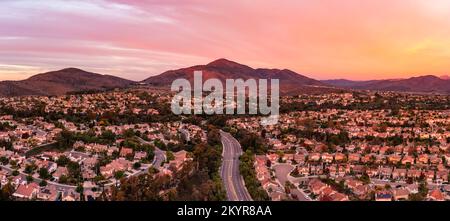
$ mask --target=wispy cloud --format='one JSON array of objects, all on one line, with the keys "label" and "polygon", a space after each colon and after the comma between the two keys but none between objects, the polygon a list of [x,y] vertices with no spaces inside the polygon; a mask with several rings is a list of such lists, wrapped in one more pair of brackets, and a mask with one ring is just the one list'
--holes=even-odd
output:
[{"label": "wispy cloud", "polygon": [[[446,18],[450,4],[444,0],[433,0],[361,1],[357,0],[277,1],[273,0],[261,1],[240,0],[224,1],[192,0],[179,1],[171,0],[109,0],[60,1],[56,0],[3,0],[0,9],[0,62],[9,67],[19,67],[6,69],[1,65],[0,79],[10,79],[32,74],[37,70],[48,70],[73,66],[139,80],[166,70],[202,63],[221,57],[233,59],[250,65],[289,68],[319,79],[342,77],[360,79],[402,77],[424,73],[446,74],[450,68],[450,21]],[[15,71],[22,74],[12,76]]]}]

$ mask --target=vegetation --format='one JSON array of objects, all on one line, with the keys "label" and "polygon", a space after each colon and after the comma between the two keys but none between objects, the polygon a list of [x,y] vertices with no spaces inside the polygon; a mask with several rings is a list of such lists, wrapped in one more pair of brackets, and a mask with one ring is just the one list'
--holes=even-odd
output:
[{"label": "vegetation", "polygon": [[[222,149],[220,143],[220,137],[217,139],[219,132],[217,129],[212,128],[209,134],[208,143],[199,143],[194,145],[192,152],[193,161],[189,162],[185,162],[181,170],[177,171],[173,169],[172,177],[157,175],[157,171],[150,170],[147,174],[141,175],[137,177],[122,178],[120,187],[113,187],[112,192],[112,200],[136,201],[141,200],[157,201],[164,200],[191,201],[215,201],[224,200],[226,196],[219,174],[219,170],[221,163],[221,157]],[[175,155],[170,151],[166,151],[167,160],[173,160]],[[122,177],[115,177],[120,179]]]},{"label": "vegetation", "polygon": [[249,150],[253,153],[258,154],[265,154],[268,150],[268,146],[265,142],[263,138],[257,134],[253,133],[250,132],[244,129],[239,129],[233,134],[236,139],[238,139],[242,147],[244,152],[248,150]]},{"label": "vegetation", "polygon": [[9,182],[3,186],[1,186],[0,193],[0,201],[9,201],[13,200],[12,196],[15,190],[14,186]]},{"label": "vegetation", "polygon": [[265,201],[269,200],[269,197],[266,192],[262,187],[260,183],[257,179],[255,170],[253,166],[254,164],[254,155],[252,151],[251,150],[247,150],[240,158],[241,163],[240,166],[240,172],[244,179],[245,183],[246,186],[250,194],[255,201]]}]

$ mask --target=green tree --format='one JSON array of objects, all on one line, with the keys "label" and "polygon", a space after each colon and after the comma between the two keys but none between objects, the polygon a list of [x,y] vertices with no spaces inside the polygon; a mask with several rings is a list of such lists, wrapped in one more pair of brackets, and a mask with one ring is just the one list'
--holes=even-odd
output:
[{"label": "green tree", "polygon": [[77,162],[70,161],[67,165],[68,173],[69,171],[69,176],[74,179],[79,179],[81,175],[80,166]]},{"label": "green tree", "polygon": [[12,200],[12,196],[15,190],[14,186],[9,182],[6,185],[2,186],[0,193],[0,201],[10,201]]},{"label": "green tree", "polygon": [[32,174],[36,168],[36,166],[31,164],[28,164],[25,166],[24,173],[28,174]]},{"label": "green tree", "polygon": [[26,180],[29,184],[30,183],[35,179],[30,175],[27,175],[29,176],[26,176]]},{"label": "green tree", "polygon": [[212,129],[208,132],[207,137],[207,141],[209,145],[213,146],[217,145],[221,145],[221,138],[220,131],[217,129]]},{"label": "green tree", "polygon": [[137,162],[136,161],[133,165],[133,168],[137,170],[138,169],[141,167],[141,163]]},{"label": "green tree", "polygon": [[124,177],[125,174],[124,171],[116,171],[114,174],[114,178],[117,180],[119,180]]},{"label": "green tree", "polygon": [[67,149],[72,148],[76,140],[75,139],[75,135],[71,132],[67,130],[64,129],[58,136],[56,140],[57,141],[57,145],[59,149],[63,150]]},{"label": "green tree", "polygon": [[1,157],[0,158],[0,163],[3,165],[7,165],[9,163],[9,159],[3,156]]},{"label": "green tree", "polygon": [[82,185],[81,184],[77,185],[76,189],[74,190],[79,193],[83,193],[84,189]]},{"label": "green tree", "polygon": [[65,175],[61,175],[63,176],[59,177],[59,183],[63,184],[67,184],[68,180],[68,177]]},{"label": "green tree", "polygon": [[63,155],[61,156],[60,156],[56,162],[58,166],[64,167],[65,166],[70,162],[70,160],[67,156]]},{"label": "green tree", "polygon": [[44,168],[40,168],[39,173],[39,177],[42,179],[49,179],[51,177],[49,173],[48,169]]},{"label": "green tree", "polygon": [[166,153],[166,157],[167,161],[171,161],[175,159],[175,157],[172,151],[167,151]]},{"label": "green tree", "polygon": [[39,184],[39,186],[43,187],[47,186],[47,181],[46,180],[42,180]]}]

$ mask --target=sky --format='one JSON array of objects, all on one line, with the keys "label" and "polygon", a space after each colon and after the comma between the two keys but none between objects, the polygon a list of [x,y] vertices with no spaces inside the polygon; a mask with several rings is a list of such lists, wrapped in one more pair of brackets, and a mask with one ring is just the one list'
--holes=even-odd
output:
[{"label": "sky", "polygon": [[115,75],[133,80],[141,80],[168,70],[208,63],[219,58],[225,58],[254,67],[290,69],[304,75],[318,79],[333,79],[344,78],[356,80],[403,78],[428,74],[445,75],[450,72],[450,0],[300,0],[178,0],[39,0],[0,0],[0,80],[14,80],[23,79],[38,73],[70,67],[75,67],[98,73]]}]

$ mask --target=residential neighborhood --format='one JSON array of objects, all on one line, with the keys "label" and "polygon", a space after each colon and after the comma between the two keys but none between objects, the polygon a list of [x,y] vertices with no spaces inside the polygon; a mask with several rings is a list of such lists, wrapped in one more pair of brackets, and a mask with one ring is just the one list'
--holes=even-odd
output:
[{"label": "residential neighborhood", "polygon": [[[2,188],[12,191],[12,198],[20,200],[61,200],[71,201],[110,198],[122,187],[122,182],[132,182],[132,178],[150,174],[154,177],[167,177],[174,180],[187,164],[198,164],[201,159],[197,149],[205,143],[221,146],[224,142],[215,131],[219,129],[228,132],[237,139],[244,153],[240,160],[240,169],[244,183],[253,199],[280,201],[294,200],[307,201],[398,201],[411,200],[444,201],[450,199],[449,173],[450,169],[450,112],[447,108],[449,97],[439,95],[406,95],[389,92],[383,93],[336,93],[282,97],[282,111],[277,125],[261,126],[259,116],[235,116],[222,119],[186,117],[174,117],[160,109],[170,102],[170,94],[159,93],[136,89],[87,94],[46,97],[18,97],[0,98],[3,113],[0,117],[0,155],[1,165],[0,176]],[[161,190],[157,197],[168,199],[176,185],[166,190]],[[431,98],[434,102],[432,107],[427,103]],[[215,154],[224,155],[219,149]],[[218,172],[220,164],[214,164]]]},{"label": "residential neighborhood", "polygon": [[[237,119],[229,120],[228,124],[235,130],[244,129],[261,136],[268,145],[267,153],[255,157],[254,165],[257,179],[272,200],[301,200],[338,201],[361,200],[390,201],[413,200],[445,201],[450,199],[449,184],[450,152],[450,112],[446,110],[397,110],[394,114],[392,109],[366,110],[354,110],[350,108],[354,102],[371,103],[379,94],[356,98],[351,94],[329,94],[320,96],[300,96],[295,99],[289,98],[286,103],[305,102],[319,106],[328,103],[342,105],[343,109],[332,108],[309,111],[293,111],[281,115],[278,124],[274,126],[260,126],[258,118]],[[384,93],[383,98],[387,102],[394,97],[408,103],[408,99],[426,99],[416,95],[402,97],[393,93]],[[435,100],[448,99],[442,96],[435,96]]]}]

